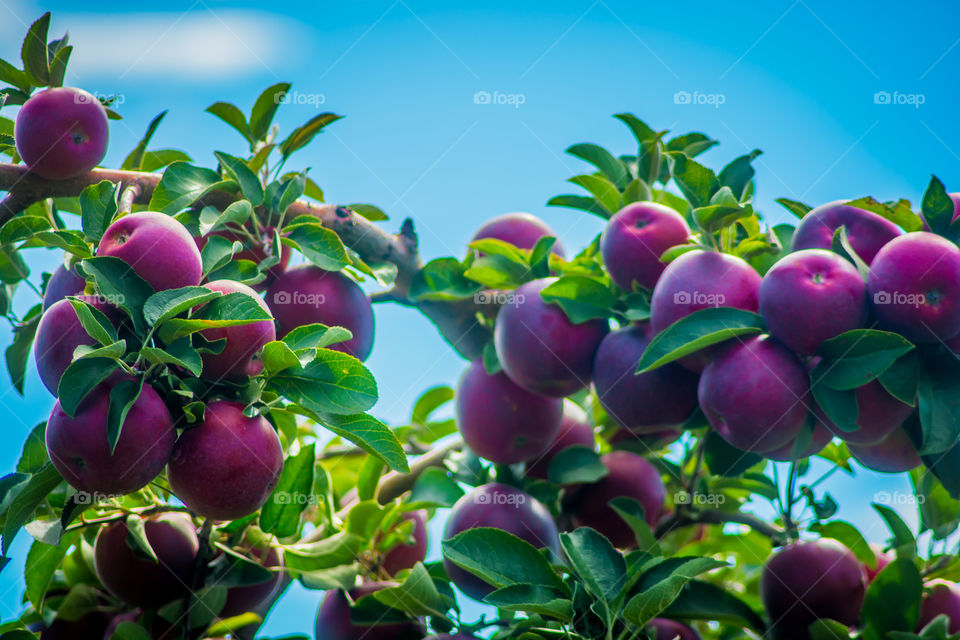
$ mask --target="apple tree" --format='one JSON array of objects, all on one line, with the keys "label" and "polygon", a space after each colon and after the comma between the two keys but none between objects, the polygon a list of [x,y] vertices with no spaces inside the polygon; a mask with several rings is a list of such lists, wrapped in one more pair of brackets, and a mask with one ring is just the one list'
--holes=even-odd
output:
[{"label": "apple tree", "polygon": [[[327,640],[409,638],[623,639],[774,638],[948,639],[960,633],[960,571],[954,534],[960,521],[960,247],[960,198],[933,177],[919,205],[864,197],[816,206],[780,198],[798,224],[767,225],[753,201],[757,149],[714,170],[696,159],[718,142],[701,132],[669,136],[629,113],[615,115],[628,128],[622,156],[585,142],[566,149],[589,167],[568,181],[583,191],[548,202],[606,220],[603,234],[563,248],[549,227],[530,214],[507,214],[485,223],[461,255],[421,261],[413,220],[390,234],[385,213],[372,204],[327,205],[321,187],[294,166],[300,151],[342,116],[326,112],[285,133],[272,123],[290,84],[271,85],[246,109],[218,101],[201,116],[237,131],[237,147],[200,158],[151,146],[162,112],[118,169],[98,168],[108,147],[111,101],[62,84],[72,49],[66,37],[50,40],[48,13],[28,28],[20,62],[0,62],[0,141],[0,283],[0,309],[13,328],[5,358],[11,387],[22,394],[30,365],[55,399],[49,417],[30,432],[14,471],[0,478],[0,569],[24,572],[22,615],[0,623],[0,638],[183,639],[252,637],[291,581],[325,592],[309,637]],[[375,377],[363,363],[372,351],[375,302],[417,308],[465,361],[461,379],[423,391],[405,424],[388,425],[369,413],[379,398]],[[915,531],[889,503],[872,505],[890,530],[884,545],[869,544],[857,524],[841,520],[824,482],[834,472],[856,475],[860,469],[910,476],[920,525]],[[445,517],[441,560],[426,562],[427,522]],[[53,273],[31,274],[30,254],[59,251],[63,262]],[[33,539],[23,567],[10,565],[9,549],[18,534]],[[478,619],[461,608],[467,598],[489,606]],[[23,296],[35,296],[37,303],[21,314]]]}]

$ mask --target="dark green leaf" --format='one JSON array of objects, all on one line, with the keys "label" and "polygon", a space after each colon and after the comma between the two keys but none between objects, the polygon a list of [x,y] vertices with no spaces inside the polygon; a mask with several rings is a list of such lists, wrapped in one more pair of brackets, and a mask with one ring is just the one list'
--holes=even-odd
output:
[{"label": "dark green leaf", "polygon": [[500,529],[480,527],[464,531],[442,543],[444,558],[499,589],[514,584],[527,584],[558,589],[563,593],[569,593],[568,588],[544,557],[533,545]]},{"label": "dark green leaf", "polygon": [[862,613],[865,624],[863,637],[868,640],[884,640],[890,631],[914,631],[919,616],[922,593],[922,577],[911,559],[907,558],[898,558],[885,567],[874,579],[867,590]]},{"label": "dark green leaf", "polygon": [[280,82],[266,89],[257,99],[251,112],[250,121],[250,130],[255,140],[261,140],[265,138],[269,130],[276,112],[291,87],[290,83]]},{"label": "dark green leaf", "polygon": [[239,108],[230,103],[222,102],[216,102],[205,110],[216,116],[240,133],[252,146],[256,140],[251,132],[250,127],[247,122],[246,118]]},{"label": "dark green leaf", "polygon": [[49,53],[47,45],[47,40],[51,14],[46,12],[30,26],[21,48],[21,58],[26,72],[35,86],[49,86],[51,79]]},{"label": "dark green leaf", "polygon": [[333,231],[318,224],[297,224],[284,228],[285,241],[294,246],[313,264],[327,271],[338,271],[351,264],[344,245],[339,236]]},{"label": "dark green leaf", "polygon": [[259,206],[263,201],[263,188],[260,181],[243,160],[220,151],[215,151],[214,154],[226,174],[239,185],[244,196],[254,206]]},{"label": "dark green leaf", "polygon": [[281,155],[285,158],[289,156],[294,152],[308,145],[319,132],[328,125],[343,117],[332,113],[322,113],[312,118],[305,124],[293,130],[289,136],[280,144],[280,149]]},{"label": "dark green leaf", "polygon": [[143,158],[147,148],[154,134],[167,113],[165,109],[151,121],[143,137],[137,145],[124,160],[120,169],[137,171],[142,169]]},{"label": "dark green leaf", "polygon": [[838,390],[848,390],[857,388],[866,384],[884,372],[896,360],[915,347],[899,334],[869,329],[855,329],[830,339],[821,344],[817,353],[823,359],[814,371],[813,376],[819,383]]},{"label": "dark green leaf", "polygon": [[52,464],[47,464],[38,472],[30,476],[23,487],[12,500],[8,509],[3,523],[1,553],[6,555],[14,539],[21,528],[32,519],[32,515],[38,506],[64,481]]},{"label": "dark green leaf", "polygon": [[13,328],[13,341],[5,350],[5,361],[10,378],[14,388],[22,395],[27,363],[32,347],[37,327],[41,317],[41,305],[38,304],[30,311],[19,326]]},{"label": "dark green leaf", "polygon": [[99,242],[103,234],[118,211],[118,191],[116,185],[105,180],[97,184],[84,188],[79,197],[79,202],[81,210],[81,225],[85,236],[93,242]]},{"label": "dark green leaf", "polygon": [[622,163],[608,151],[599,145],[588,143],[580,143],[567,148],[566,153],[592,164],[599,170],[620,190],[625,189],[628,179],[628,174]]},{"label": "dark green leaf", "polygon": [[609,540],[593,529],[586,527],[581,527],[569,533],[561,533],[560,538],[561,546],[576,573],[592,593],[608,602],[612,601],[622,590],[626,582],[626,564],[622,554],[615,549]]},{"label": "dark green leaf", "polygon": [[758,314],[743,310],[724,307],[713,307],[699,310],[675,322],[658,334],[647,347],[638,365],[638,372],[646,372],[707,347],[741,335],[760,334],[763,330],[763,320]]},{"label": "dark green leaf", "polygon": [[315,445],[311,443],[301,449],[297,455],[288,457],[285,461],[280,478],[270,498],[262,508],[259,519],[259,526],[264,532],[273,534],[280,538],[295,535],[299,528],[301,513],[314,502],[312,490],[314,478],[315,452]]},{"label": "dark green leaf", "polygon": [[390,468],[396,471],[407,472],[409,469],[405,454],[398,438],[385,424],[370,415],[362,413],[351,415],[342,415],[330,414],[323,417],[320,421],[324,426],[343,438],[353,443],[387,463]]},{"label": "dark green leaf", "polygon": [[117,382],[110,390],[109,404],[107,420],[107,438],[109,449],[112,456],[119,438],[128,413],[139,397],[143,387],[143,378],[139,377],[133,380],[127,379]]},{"label": "dark green leaf", "polygon": [[565,448],[555,453],[549,463],[548,476],[551,481],[560,485],[565,485],[596,482],[608,474],[606,467],[601,463],[599,455],[592,449],[587,447],[578,445]]}]

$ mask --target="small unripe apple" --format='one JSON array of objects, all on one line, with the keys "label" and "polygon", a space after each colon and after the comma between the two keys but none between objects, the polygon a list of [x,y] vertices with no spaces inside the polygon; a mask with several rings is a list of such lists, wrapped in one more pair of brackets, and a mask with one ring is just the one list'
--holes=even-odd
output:
[{"label": "small unripe apple", "polygon": [[81,175],[96,167],[104,157],[107,148],[109,129],[107,114],[97,98],[82,89],[66,87],[54,87],[39,92],[28,99],[17,114],[14,133],[17,151],[32,172],[44,178],[52,180],[63,180]]}]

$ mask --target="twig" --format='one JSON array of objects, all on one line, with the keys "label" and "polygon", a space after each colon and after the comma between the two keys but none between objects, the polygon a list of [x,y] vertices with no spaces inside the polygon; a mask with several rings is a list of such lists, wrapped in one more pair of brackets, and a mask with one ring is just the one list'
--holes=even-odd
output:
[{"label": "twig", "polygon": [[725,524],[732,523],[745,525],[758,532],[778,542],[783,541],[786,534],[783,530],[757,516],[739,511],[733,512],[727,512],[715,509],[705,509],[683,513],[676,512],[661,522],[656,528],[655,536],[659,539],[675,529],[695,524]]}]

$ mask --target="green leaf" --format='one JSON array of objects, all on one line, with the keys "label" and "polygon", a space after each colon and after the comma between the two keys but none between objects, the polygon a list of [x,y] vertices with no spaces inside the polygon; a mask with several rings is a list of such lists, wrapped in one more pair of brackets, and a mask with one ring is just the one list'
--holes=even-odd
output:
[{"label": "green leaf", "polygon": [[640,550],[658,556],[662,554],[659,544],[653,532],[646,521],[643,504],[634,499],[623,495],[610,500],[608,504],[627,524],[631,528],[638,543]]},{"label": "green leaf", "polygon": [[472,296],[481,289],[480,285],[471,281],[464,276],[465,270],[462,264],[453,257],[435,259],[429,262],[414,275],[410,288],[410,299],[414,301],[460,299]]},{"label": "green leaf", "polygon": [[4,60],[0,59],[0,82],[6,83],[15,87],[22,93],[29,93],[31,88],[31,84],[25,72],[18,69]]},{"label": "green leaf", "polygon": [[603,206],[596,198],[577,195],[560,195],[552,198],[547,202],[547,206],[559,206],[581,210],[589,212],[599,216],[604,219],[609,219],[614,213]]},{"label": "green leaf", "polygon": [[26,373],[26,368],[36,332],[37,327],[41,318],[42,305],[38,304],[28,312],[20,325],[13,328],[13,341],[5,350],[5,361],[12,384],[19,394],[23,395],[23,389]]},{"label": "green leaf", "polygon": [[306,172],[295,174],[280,184],[280,188],[275,193],[271,203],[274,210],[278,213],[282,215],[286,212],[287,208],[303,195],[306,187]]},{"label": "green leaf", "polygon": [[587,190],[602,207],[611,215],[615,213],[620,209],[622,204],[619,191],[616,186],[608,179],[602,176],[594,174],[585,174],[572,177],[567,181],[582,187]]},{"label": "green leaf", "polygon": [[920,375],[917,398],[918,413],[923,433],[923,443],[919,450],[920,454],[937,454],[945,451],[955,444],[960,436],[960,363],[952,355],[927,362]]},{"label": "green leaf", "polygon": [[635,137],[638,144],[657,138],[657,133],[645,123],[632,114],[628,113],[620,113],[613,116],[618,119],[628,126]]},{"label": "green leaf", "polygon": [[810,206],[798,201],[785,198],[778,198],[774,200],[799,219],[801,219],[813,209]]},{"label": "green leaf", "polygon": [[250,130],[255,140],[263,140],[267,134],[276,112],[291,87],[290,83],[282,82],[269,87],[257,98],[250,115]]},{"label": "green leaf", "polygon": [[730,188],[734,196],[738,201],[742,201],[747,193],[748,188],[755,175],[755,171],[752,166],[751,162],[763,153],[759,149],[755,149],[749,153],[738,157],[723,168],[718,176],[719,183]]},{"label": "green leaf", "polygon": [[653,370],[675,360],[736,336],[758,334],[763,331],[764,325],[761,316],[749,311],[724,307],[713,307],[699,310],[678,320],[656,335],[646,349],[638,364],[638,372],[642,373]]},{"label": "green leaf", "polygon": [[597,167],[619,190],[625,189],[629,175],[622,163],[606,149],[595,144],[587,143],[581,143],[569,147],[566,152]]},{"label": "green leaf", "polygon": [[890,530],[893,537],[894,545],[899,548],[902,547],[916,549],[916,540],[908,525],[904,521],[897,512],[885,505],[874,503],[870,504],[878,513],[885,522]]},{"label": "green leaf", "polygon": [[79,538],[81,531],[78,530],[63,536],[58,545],[50,545],[37,541],[33,542],[27,554],[24,569],[24,576],[26,587],[26,597],[37,612],[43,612],[44,598],[56,571],[68,550]]},{"label": "green leaf", "polygon": [[947,490],[934,474],[930,473],[918,467],[910,472],[911,479],[919,507],[921,532],[928,530],[933,532],[934,539],[941,540],[945,539],[955,531],[960,523],[960,502],[951,496]]},{"label": "green leaf", "polygon": [[217,102],[210,106],[205,111],[214,115],[219,118],[240,133],[249,143],[252,147],[256,141],[247,122],[246,118],[240,109],[231,103],[221,102]]},{"label": "green leaf", "polygon": [[351,264],[351,260],[341,239],[335,232],[319,224],[306,223],[284,227],[285,243],[293,246],[299,251],[313,264],[327,271],[338,271]]},{"label": "green leaf", "polygon": [[73,297],[67,298],[74,310],[81,325],[88,335],[103,346],[114,344],[118,339],[116,331],[109,319],[98,309],[86,301]]},{"label": "green leaf", "polygon": [[721,186],[717,177],[711,170],[682,154],[670,152],[669,156],[673,159],[674,166],[673,171],[673,178],[678,187],[694,208],[708,205],[711,197]]},{"label": "green leaf", "polygon": [[636,178],[629,183],[625,188],[622,194],[622,204],[625,206],[630,203],[653,200],[653,193],[646,181],[640,178]]},{"label": "green leaf", "polygon": [[444,617],[451,606],[437,589],[432,578],[422,563],[417,562],[403,582],[399,585],[378,590],[372,594],[373,598],[389,607],[402,611],[411,616],[435,616]]},{"label": "green leaf", "polygon": [[684,586],[701,573],[727,565],[726,563],[709,558],[688,558],[679,557],[671,559],[668,571],[659,571],[656,566],[653,571],[657,573],[657,579],[648,584],[642,579],[644,586],[643,590],[628,601],[623,610],[623,616],[632,623],[642,627],[659,614],[678,597]]},{"label": "green leaf", "polygon": [[192,165],[185,162],[176,162],[167,167],[151,198],[148,208],[153,211],[157,211],[169,214],[174,214],[189,206],[209,192],[217,190],[227,190],[238,186],[234,181],[222,181],[216,171]]},{"label": "green leaf", "polygon": [[84,276],[93,278],[101,295],[125,311],[131,319],[136,330],[141,332],[144,327],[141,310],[146,301],[154,292],[152,287],[144,280],[122,259],[110,256],[86,258],[78,266]]},{"label": "green leaf", "polygon": [[415,400],[411,413],[411,423],[422,425],[427,423],[432,413],[442,406],[453,400],[454,396],[454,391],[450,386],[444,385],[437,385],[426,390]]},{"label": "green leaf", "polygon": [[890,631],[914,631],[919,617],[922,594],[922,577],[910,558],[898,558],[882,569],[868,587],[863,606],[862,614],[865,624],[863,636],[866,640],[884,640]]},{"label": "green leaf", "polygon": [[566,485],[595,482],[608,475],[608,470],[602,463],[598,454],[591,448],[577,445],[568,447],[556,452],[550,461],[548,469],[548,477],[550,481],[560,485]]},{"label": "green leaf", "polygon": [[539,293],[545,302],[560,306],[572,323],[577,324],[583,323],[593,319],[607,319],[612,313],[612,308],[616,302],[616,297],[609,288],[593,279],[582,276],[573,275],[562,277],[551,283]]},{"label": "green leaf", "polygon": [[854,525],[842,520],[834,520],[829,522],[813,523],[810,527],[811,531],[818,533],[824,538],[829,538],[839,541],[852,552],[860,562],[872,568],[876,568],[876,555],[860,532]]},{"label": "green leaf", "polygon": [[691,132],[691,133],[675,137],[666,143],[666,150],[683,152],[688,156],[692,158],[720,143],[699,132]]},{"label": "green leaf", "polygon": [[[563,622],[570,622],[574,615],[571,599],[564,597],[563,593],[556,589],[530,584],[515,584],[495,590],[483,598],[484,603],[495,606],[500,610],[540,615],[555,618]],[[526,639],[534,634],[522,634],[518,637]]]},{"label": "green leaf", "polygon": [[189,286],[180,288],[163,290],[153,294],[147,299],[143,306],[144,319],[149,326],[161,325],[168,320],[188,310],[222,296],[221,292],[213,291],[203,286]]},{"label": "green leaf", "polygon": [[130,410],[140,396],[143,386],[143,376],[133,380],[127,379],[117,382],[110,390],[108,414],[107,419],[107,437],[110,454],[113,454],[127,416]]},{"label": "green leaf", "polygon": [[932,176],[922,201],[921,210],[924,218],[933,232],[942,235],[949,229],[955,209],[954,204],[942,182],[936,176]]},{"label": "green leaf", "polygon": [[359,360],[347,354],[327,349],[319,349],[317,358],[303,366],[289,368],[269,378],[272,385],[279,393],[310,410],[323,414],[349,415],[362,412],[371,408],[378,398],[377,385],[371,373]]},{"label": "green leaf", "polygon": [[327,428],[343,438],[355,444],[369,453],[384,461],[393,471],[408,472],[409,468],[405,453],[398,438],[387,426],[377,419],[364,413],[349,415],[328,414],[322,417],[319,421]]},{"label": "green leaf", "polygon": [[187,370],[195,376],[199,377],[202,372],[202,361],[199,352],[192,347],[189,338],[183,338],[166,345],[165,349],[150,347],[145,347],[140,350],[140,354],[149,362],[153,364],[164,364],[182,367]]},{"label": "green leaf", "polygon": [[35,426],[31,431],[24,443],[21,454],[16,466],[16,471],[20,473],[34,473],[40,470],[49,460],[46,448],[45,437],[46,422],[44,421]]},{"label": "green leaf", "polygon": [[854,390],[836,390],[819,383],[815,375],[816,369],[811,374],[811,388],[814,399],[819,407],[823,410],[829,419],[840,429],[844,431],[854,431],[860,428],[856,424],[859,412],[856,394]]},{"label": "green leaf", "polygon": [[3,523],[1,552],[6,555],[14,539],[21,528],[31,520],[34,512],[50,493],[64,482],[62,478],[52,464],[47,464],[38,472],[30,476],[23,487],[12,500],[8,509]]},{"label": "green leaf", "polygon": [[214,154],[223,169],[229,177],[239,185],[244,196],[254,206],[262,205],[264,194],[260,181],[243,160],[220,151],[215,151]]},{"label": "green leaf", "polygon": [[912,350],[892,363],[877,379],[886,391],[899,400],[911,406],[916,406],[920,374],[920,362],[917,350]]},{"label": "green leaf", "polygon": [[704,437],[704,460],[711,473],[727,477],[736,477],[741,476],[750,468],[762,461],[763,457],[757,454],[743,451],[732,446],[711,428]]},{"label": "green leaf", "polygon": [[763,620],[750,606],[734,595],[711,583],[697,580],[692,580],[686,585],[677,598],[664,610],[663,615],[671,619],[684,620],[705,620],[716,621],[736,627],[753,629],[762,632],[764,628]]},{"label": "green leaf", "polygon": [[179,338],[210,328],[218,328],[243,325],[273,319],[269,312],[263,309],[260,302],[250,294],[236,292],[216,297],[209,301],[190,318],[171,318],[159,325],[160,338],[168,344]]},{"label": "green leaf", "polygon": [[838,390],[846,390],[855,389],[870,382],[885,371],[895,361],[908,352],[914,349],[914,345],[897,333],[866,329],[855,329],[830,339],[821,344],[817,353],[823,359],[814,371],[813,376],[821,383]]},{"label": "green leaf", "polygon": [[117,362],[112,359],[95,357],[76,360],[68,366],[60,380],[58,387],[58,393],[61,407],[68,416],[74,416],[82,400],[98,385],[113,373],[118,367]]},{"label": "green leaf", "polygon": [[424,471],[418,478],[410,492],[408,502],[412,505],[435,507],[452,507],[455,502],[464,495],[464,491],[448,474],[444,469],[432,467]]},{"label": "green leaf", "polygon": [[118,190],[116,185],[105,180],[97,184],[84,188],[79,197],[79,202],[81,210],[81,225],[84,235],[93,242],[99,242],[107,228],[118,211]]},{"label": "green leaf", "polygon": [[314,480],[315,446],[312,442],[301,449],[297,455],[288,457],[285,461],[280,478],[270,498],[262,508],[259,519],[259,526],[264,532],[275,534],[279,539],[294,535],[299,531],[301,513],[314,502],[312,490]]},{"label": "green leaf", "polygon": [[280,144],[280,151],[283,158],[287,158],[294,152],[308,145],[318,133],[328,125],[344,117],[331,113],[322,113],[312,118],[305,124],[293,130],[289,136]]},{"label": "green leaf", "polygon": [[146,151],[141,162],[141,170],[147,172],[153,172],[177,162],[192,162],[192,157],[180,150],[176,149],[159,149],[157,150]]},{"label": "green leaf", "polygon": [[293,350],[298,352],[303,349],[318,348],[324,348],[332,344],[346,341],[352,339],[352,332],[342,327],[328,327],[320,323],[314,323],[298,326],[283,337],[282,341]]},{"label": "green leaf", "polygon": [[124,160],[120,169],[137,171],[141,170],[145,152],[154,134],[167,113],[165,109],[151,121],[143,137],[137,145]]},{"label": "green leaf", "polygon": [[283,342],[279,341],[273,341],[264,345],[261,356],[265,371],[269,375],[273,375],[290,367],[299,366],[301,361],[293,350]]},{"label": "green leaf", "polygon": [[569,533],[560,533],[561,546],[576,573],[592,593],[608,602],[612,601],[624,587],[627,576],[625,559],[602,534],[588,527],[581,527]]},{"label": "green leaf", "polygon": [[495,587],[500,588],[516,584],[526,584],[557,589],[566,594],[570,590],[547,561],[533,545],[501,529],[479,527],[464,531],[442,543],[444,558]]},{"label": "green leaf", "polygon": [[386,213],[381,210],[380,208],[370,204],[355,203],[347,205],[347,208],[355,213],[368,220],[373,221],[385,221],[389,219]]},{"label": "green leaf", "polygon": [[49,52],[47,45],[48,30],[51,16],[50,12],[46,12],[30,26],[21,48],[21,58],[26,72],[35,86],[49,86],[51,79]]}]

